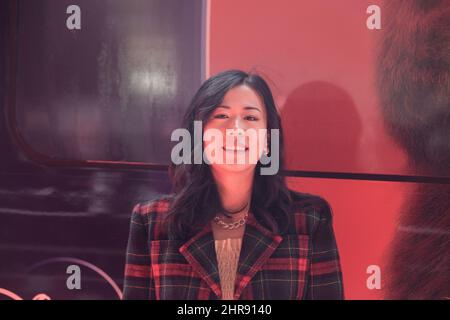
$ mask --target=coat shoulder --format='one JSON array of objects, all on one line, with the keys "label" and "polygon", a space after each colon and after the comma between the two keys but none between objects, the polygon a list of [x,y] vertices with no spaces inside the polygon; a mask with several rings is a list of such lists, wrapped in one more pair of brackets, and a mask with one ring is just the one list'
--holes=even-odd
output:
[{"label": "coat shoulder", "polygon": [[141,215],[146,216],[151,218],[156,217],[163,215],[168,212],[169,206],[173,197],[172,195],[160,195],[150,200],[144,201],[136,204],[133,209],[133,212],[139,213]]},{"label": "coat shoulder", "polygon": [[165,228],[164,221],[169,209],[173,196],[174,195],[161,195],[154,198],[150,200],[145,201],[135,204],[133,211],[133,215],[139,217],[147,227],[147,231],[149,240],[154,240],[163,239],[165,236]]},{"label": "coat shoulder", "polygon": [[292,204],[292,208],[294,227],[297,233],[312,234],[315,229],[320,222],[326,221],[330,222],[332,219],[332,208],[326,199],[321,196],[315,194],[298,192],[291,190]]}]

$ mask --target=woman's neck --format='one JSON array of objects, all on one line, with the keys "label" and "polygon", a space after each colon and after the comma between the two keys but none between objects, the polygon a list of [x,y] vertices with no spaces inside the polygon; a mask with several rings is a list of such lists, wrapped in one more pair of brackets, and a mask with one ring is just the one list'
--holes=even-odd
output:
[{"label": "woman's neck", "polygon": [[235,173],[231,172],[221,173],[223,172],[216,172],[212,170],[213,177],[214,177],[223,206],[226,210],[233,211],[243,207],[245,204],[249,204],[243,212],[237,214],[236,217],[245,214],[249,207],[252,193],[254,170],[249,170]]}]

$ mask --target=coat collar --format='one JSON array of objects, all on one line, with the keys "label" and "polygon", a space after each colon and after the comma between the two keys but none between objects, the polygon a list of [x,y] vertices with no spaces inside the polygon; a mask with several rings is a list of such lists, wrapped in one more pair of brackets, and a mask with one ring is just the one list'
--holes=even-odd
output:
[{"label": "coat collar", "polygon": [[[242,292],[253,277],[261,268],[267,260],[277,248],[282,239],[280,235],[274,234],[259,224],[253,215],[249,214],[245,228],[238,265],[235,286],[235,299],[238,300]],[[215,248],[214,238],[211,226],[209,222],[203,229],[179,248],[180,252],[197,273],[201,276],[218,298],[222,297],[217,259]]]}]

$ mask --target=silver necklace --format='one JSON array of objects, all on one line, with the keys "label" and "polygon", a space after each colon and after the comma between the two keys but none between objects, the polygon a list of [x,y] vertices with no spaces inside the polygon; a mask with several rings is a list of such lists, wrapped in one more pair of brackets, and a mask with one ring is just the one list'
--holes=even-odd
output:
[{"label": "silver necklace", "polygon": [[[228,223],[224,221],[223,220],[220,216],[215,216],[213,220],[217,224],[221,227],[225,229],[230,230],[238,228],[244,225],[248,217],[248,210],[247,213],[241,218],[237,221],[232,222]],[[225,210],[225,215],[233,215],[241,212],[246,209],[249,204],[249,202],[247,202],[243,207],[237,210],[233,211],[227,210],[223,208],[224,212]]]},{"label": "silver necklace", "polygon": [[223,221],[220,216],[215,216],[213,220],[214,220],[214,222],[223,228],[226,229],[230,230],[238,228],[244,225],[245,224],[248,217],[248,211],[242,218],[237,221],[229,223]]}]

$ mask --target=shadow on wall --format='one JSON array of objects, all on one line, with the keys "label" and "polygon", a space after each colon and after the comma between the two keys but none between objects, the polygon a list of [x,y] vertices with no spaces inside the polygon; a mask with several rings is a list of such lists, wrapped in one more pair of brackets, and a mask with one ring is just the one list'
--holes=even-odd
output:
[{"label": "shadow on wall", "polygon": [[[386,2],[384,13],[385,22],[377,59],[377,81],[384,120],[390,133],[408,154],[409,160],[419,174],[437,176],[450,176],[450,2],[446,0],[399,0]],[[450,297],[450,251],[450,185],[441,184],[424,184],[418,186],[405,203],[391,248],[385,287],[385,299],[444,299]]]},{"label": "shadow on wall", "polygon": [[322,81],[315,81],[298,86],[289,95],[281,111],[286,149],[286,167],[295,170],[334,171],[348,172],[361,171],[357,160],[359,141],[362,130],[361,120],[352,98],[347,92],[333,84]]}]

